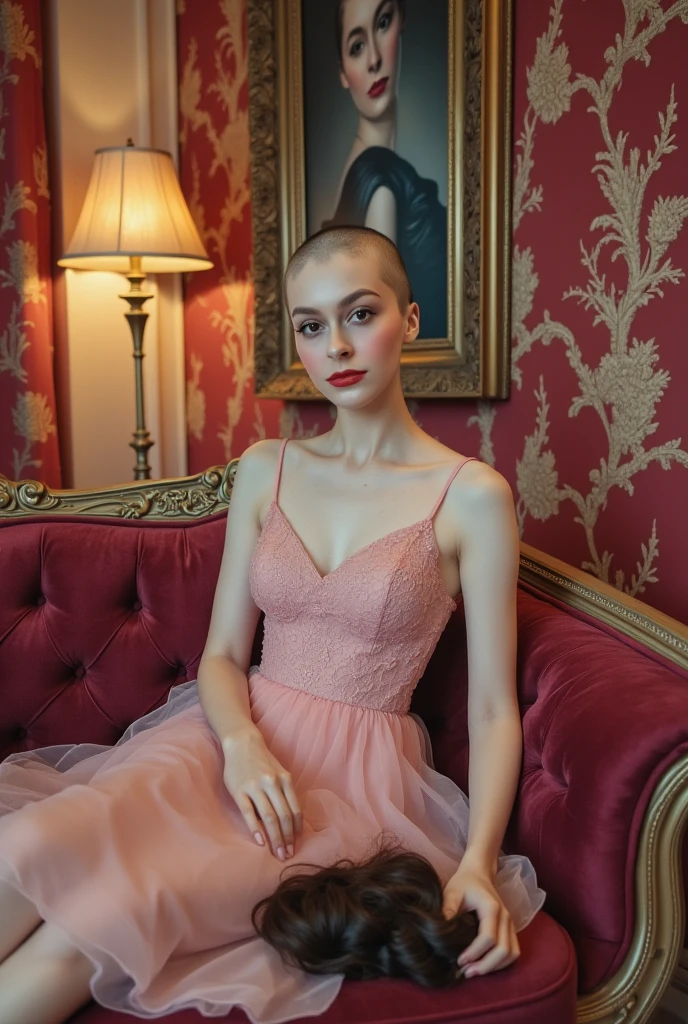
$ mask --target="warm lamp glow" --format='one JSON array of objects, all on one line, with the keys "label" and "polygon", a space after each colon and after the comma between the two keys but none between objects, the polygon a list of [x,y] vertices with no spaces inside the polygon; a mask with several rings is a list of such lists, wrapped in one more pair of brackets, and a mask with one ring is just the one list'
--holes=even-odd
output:
[{"label": "warm lamp glow", "polygon": [[164,150],[129,146],[97,149],[91,179],[82,210],[68,250],[58,262],[60,266],[80,269],[128,272],[131,265],[130,256],[141,257],[141,273],[182,272],[208,269],[212,266],[182,194],[170,154]]},{"label": "warm lamp glow", "polygon": [[144,331],[148,313],[143,307],[154,295],[140,288],[147,273],[182,272],[208,269],[212,266],[182,194],[170,154],[161,150],[135,147],[130,139],[127,146],[97,149],[91,179],[82,210],[68,250],[58,262],[61,266],[75,269],[120,271],[125,273],[131,289],[120,297],[128,302],[130,309],[124,314],[131,329],[134,350],[136,393],[136,429],[129,444],[136,452],[135,480],[150,479],[151,468],[146,454],[154,443],[145,425],[145,418],[142,368]]}]

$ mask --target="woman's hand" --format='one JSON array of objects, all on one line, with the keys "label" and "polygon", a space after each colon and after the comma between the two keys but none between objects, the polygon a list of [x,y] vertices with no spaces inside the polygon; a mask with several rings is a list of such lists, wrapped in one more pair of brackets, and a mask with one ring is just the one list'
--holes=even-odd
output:
[{"label": "woman's hand", "polygon": [[465,966],[465,977],[470,978],[504,968],[515,961],[521,953],[514,925],[510,915],[500,898],[488,869],[472,864],[465,859],[444,888],[443,912],[445,917],[450,918],[461,911],[476,911],[479,919],[479,932],[475,939],[458,959],[459,966]]},{"label": "woman's hand", "polygon": [[293,855],[295,838],[302,830],[302,813],[292,782],[291,776],[271,753],[259,731],[250,729],[223,740],[222,745],[225,756],[224,784],[236,803],[258,845],[265,845],[265,835],[269,838],[273,853],[282,861]]}]

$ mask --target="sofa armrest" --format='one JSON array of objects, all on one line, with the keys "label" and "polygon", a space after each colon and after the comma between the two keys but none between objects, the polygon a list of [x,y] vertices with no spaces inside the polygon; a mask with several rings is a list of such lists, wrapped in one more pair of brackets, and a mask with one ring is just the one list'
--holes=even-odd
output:
[{"label": "sofa armrest", "polygon": [[656,991],[647,972],[671,972],[683,940],[681,841],[688,812],[688,704],[685,673],[615,633],[533,598],[519,609],[519,679],[525,704],[523,775],[506,845],[531,857],[548,897],[546,908],[570,932],[579,956],[579,985],[584,994],[603,986],[587,1003],[597,1009],[584,1019],[600,1019],[601,1001],[614,997],[618,1013],[624,999],[638,1001],[642,977]]}]

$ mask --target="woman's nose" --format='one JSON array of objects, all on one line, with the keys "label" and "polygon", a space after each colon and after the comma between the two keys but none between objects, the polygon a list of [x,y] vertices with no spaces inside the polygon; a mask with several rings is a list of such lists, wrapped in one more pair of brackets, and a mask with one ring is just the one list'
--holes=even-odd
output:
[{"label": "woman's nose", "polygon": [[330,344],[328,348],[328,354],[334,357],[340,357],[352,351],[351,345],[343,330],[336,328],[331,331],[330,340]]},{"label": "woman's nose", "polygon": [[371,45],[371,49],[369,71],[375,74],[380,68],[382,60],[380,52],[374,40]]}]

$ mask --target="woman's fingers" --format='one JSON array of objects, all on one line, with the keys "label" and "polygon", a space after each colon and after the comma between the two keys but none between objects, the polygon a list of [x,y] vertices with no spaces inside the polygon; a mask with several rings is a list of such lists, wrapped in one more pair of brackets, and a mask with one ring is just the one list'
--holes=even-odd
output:
[{"label": "woman's fingers", "polygon": [[302,831],[303,817],[290,772],[274,762],[270,755],[263,764],[237,763],[227,759],[225,766],[224,781],[226,787],[235,800],[253,837],[259,845],[266,845],[266,836],[275,855],[284,860],[293,855],[296,835]]},{"label": "woman's fingers", "polygon": [[509,914],[505,910],[501,913],[497,928],[497,943],[485,953],[478,961],[471,964],[466,971],[467,978],[486,974],[504,968],[516,960],[520,952],[513,923]]},{"label": "woman's fingers", "polygon": [[264,784],[265,790],[277,815],[286,856],[292,856],[294,849],[295,826],[291,807],[283,788],[287,786],[286,775],[275,778],[266,779]]},{"label": "woman's fingers", "polygon": [[283,856],[279,859],[286,859],[286,844],[281,829],[279,815],[265,791],[257,788],[255,790],[248,792],[255,806],[257,814],[261,821],[267,834],[273,853],[278,857],[280,849],[284,851]]},{"label": "woman's fingers", "polygon": [[237,804],[250,831],[260,846],[265,844],[265,839],[263,827],[257,816],[253,803],[249,797],[245,795],[239,797]]},{"label": "woman's fingers", "polygon": [[460,912],[463,901],[464,895],[462,890],[450,886],[444,888],[443,899],[443,905],[442,909],[443,915],[446,919],[450,919]]},{"label": "woman's fingers", "polygon": [[472,965],[497,944],[499,929],[499,903],[492,904],[479,910],[479,928],[478,935],[462,954],[459,960],[460,965]]},{"label": "woman's fingers", "polygon": [[510,917],[511,929],[511,947],[514,960],[520,956],[520,944],[518,940],[517,935],[516,929],[512,919]]},{"label": "woman's fingers", "polygon": [[283,778],[282,785],[283,791],[287,802],[292,813],[294,825],[294,834],[298,835],[302,832],[303,824],[303,817],[298,798],[292,782],[291,775],[287,773]]}]

